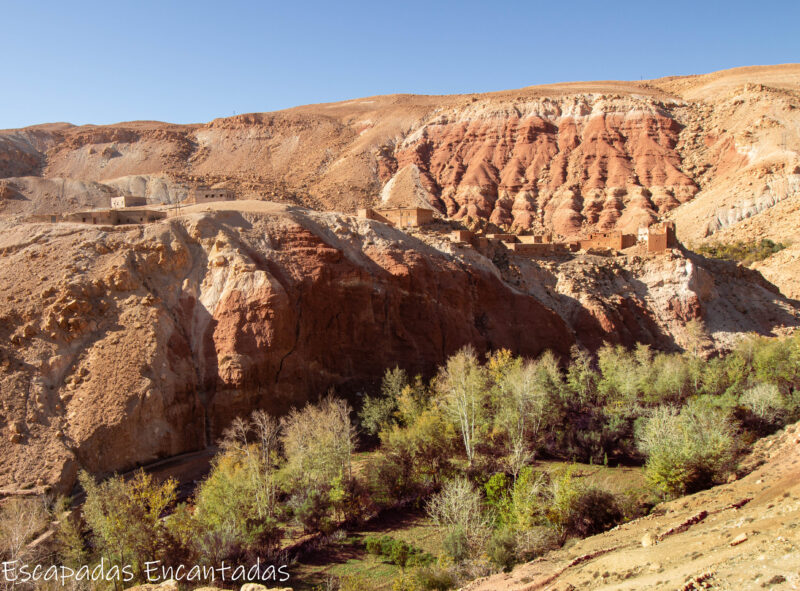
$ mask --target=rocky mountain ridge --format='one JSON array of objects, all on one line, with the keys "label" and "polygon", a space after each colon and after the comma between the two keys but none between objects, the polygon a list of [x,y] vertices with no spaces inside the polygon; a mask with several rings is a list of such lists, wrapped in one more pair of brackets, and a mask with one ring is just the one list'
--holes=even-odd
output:
[{"label": "rocky mountain ridge", "polygon": [[[787,180],[797,166],[800,65],[742,68],[707,75],[634,82],[594,82],[544,86],[480,95],[426,96],[394,95],[230,117],[194,126],[139,121],[105,126],[58,124],[0,132],[0,177],[22,196],[17,204],[6,199],[2,213],[9,215],[77,205],[39,200],[47,191],[45,178],[101,184],[117,191],[145,194],[157,201],[177,200],[193,183],[226,183],[242,196],[284,200],[318,209],[352,211],[358,205],[390,201],[422,201],[455,218],[476,217],[516,230],[549,230],[566,236],[595,229],[634,230],[690,201],[696,205],[677,217],[680,232],[689,237],[712,232],[767,208],[761,188],[776,202],[796,194],[796,183]],[[85,191],[79,187],[63,190],[59,200],[80,199]],[[697,216],[699,223],[683,224],[681,220]],[[83,204],[102,201],[103,194]]]}]

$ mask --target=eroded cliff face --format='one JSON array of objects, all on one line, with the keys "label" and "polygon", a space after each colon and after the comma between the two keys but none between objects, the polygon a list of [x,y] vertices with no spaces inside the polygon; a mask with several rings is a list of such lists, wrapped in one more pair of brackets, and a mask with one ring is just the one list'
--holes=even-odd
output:
[{"label": "eroded cliff face", "polygon": [[681,328],[690,318],[705,318],[710,331],[709,347],[723,348],[744,331],[768,333],[798,324],[798,311],[764,282],[741,276],[741,268],[710,269],[677,253],[665,257],[607,258],[587,255],[540,262],[499,253],[491,260],[434,232],[410,235],[369,220],[254,201],[237,203],[238,211],[198,212],[139,227],[93,227],[76,224],[6,224],[0,236],[0,489],[54,486],[63,492],[73,484],[79,466],[101,475],[200,448],[216,440],[232,418],[262,407],[278,414],[334,388],[344,396],[375,387],[386,368],[396,365],[427,376],[453,352],[470,343],[482,352],[503,347],[532,358],[548,348],[564,356],[575,342],[593,349],[605,341],[629,345],[639,341],[670,350],[686,344]]},{"label": "eroded cliff face", "polygon": [[279,414],[335,386],[348,395],[379,378],[386,367],[399,364],[412,372],[429,373],[451,353],[470,342],[482,351],[504,346],[532,357],[549,347],[564,355],[573,341],[570,330],[557,314],[534,299],[511,290],[495,274],[467,267],[397,231],[355,219],[286,211],[278,206],[273,213],[200,214],[136,229],[22,225],[5,229],[2,247],[0,382],[2,393],[0,487],[57,485],[62,491],[73,484],[78,465],[100,474],[200,448],[217,438],[233,417],[260,407]]},{"label": "eroded cliff face", "polygon": [[[389,365],[426,374],[468,342],[482,351],[503,347],[533,357],[547,347],[565,355],[574,342],[592,349],[604,343],[647,343],[662,349],[694,348],[684,325],[700,317],[709,329],[707,351],[729,348],[745,331],[772,335],[797,325],[797,308],[756,273],[733,264],[712,263],[676,250],[663,256],[600,257],[590,254],[533,260],[498,250],[488,258],[432,232],[411,236],[375,223],[326,212],[379,204],[431,204],[445,216],[519,231],[554,232],[565,237],[613,227],[630,233],[660,217],[673,218],[684,242],[800,238],[800,135],[800,65],[787,65],[650,81],[565,84],[480,95],[434,97],[397,95],[232,117],[193,126],[139,121],[108,126],[45,125],[0,134],[0,487],[71,486],[79,465],[101,474],[204,447],[236,416],[261,406],[278,413],[334,387],[349,395],[376,381]],[[196,212],[139,228],[107,228],[19,223],[28,215],[103,206],[118,192],[147,196],[153,202],[175,202],[195,183],[228,185],[244,200],[225,205],[229,212]],[[796,295],[797,245],[759,264],[764,273],[790,295]],[[309,206],[318,213],[269,203],[264,199]]]},{"label": "eroded cliff face", "polygon": [[[392,163],[399,177],[410,167],[415,168],[429,199],[453,218],[482,218],[503,227],[519,230],[553,231],[562,236],[576,236],[586,228],[609,229],[617,227],[629,233],[653,222],[658,216],[691,199],[697,189],[692,180],[680,170],[681,162],[676,146],[681,125],[668,113],[668,103],[647,97],[619,97],[585,94],[556,98],[542,98],[501,102],[482,100],[467,108],[452,109],[423,124],[403,141]],[[398,196],[393,184],[383,191],[387,200]]]}]

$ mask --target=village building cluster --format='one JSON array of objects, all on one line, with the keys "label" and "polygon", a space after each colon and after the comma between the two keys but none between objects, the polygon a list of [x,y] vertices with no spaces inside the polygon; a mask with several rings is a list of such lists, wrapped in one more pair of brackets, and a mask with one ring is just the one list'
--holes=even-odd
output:
[{"label": "village building cluster", "polygon": [[[452,230],[449,235],[450,240],[459,244],[471,246],[486,255],[495,247],[502,245],[507,250],[523,256],[546,256],[581,251],[603,250],[620,251],[641,244],[646,245],[647,253],[662,253],[677,246],[677,241],[674,222],[665,221],[640,229],[637,235],[613,231],[590,233],[588,237],[565,241],[554,240],[553,234],[521,235],[507,233],[477,234],[465,229]],[[101,225],[140,224],[150,223],[167,217],[172,208],[213,202],[237,200],[234,192],[224,188],[195,187],[189,191],[187,197],[175,206],[148,204],[147,199],[141,196],[119,195],[110,198],[110,207],[60,214],[31,215],[31,221],[58,222],[62,221]],[[423,207],[391,207],[387,208],[361,208],[357,213],[359,217],[373,220],[403,229],[426,226],[436,221],[435,210]]]},{"label": "village building cluster", "polygon": [[[604,250],[620,251],[635,246],[640,243],[646,244],[647,253],[662,253],[677,246],[677,241],[674,222],[665,221],[640,229],[638,234],[625,234],[620,231],[614,231],[590,233],[588,237],[566,241],[554,241],[552,234],[527,235],[505,234],[498,233],[481,235],[462,229],[452,231],[449,236],[453,242],[472,246],[481,252],[487,253],[491,247],[502,244],[508,250],[521,255],[544,256],[577,251]],[[434,211],[426,208],[412,207],[405,208],[395,207],[393,208],[364,208],[358,210],[358,217],[379,221],[400,228],[410,228],[428,225],[434,221]]]},{"label": "village building cluster", "polygon": [[[73,222],[100,225],[142,224],[154,222],[167,217],[171,206],[164,204],[149,204],[145,196],[118,195],[110,198],[109,208],[99,208],[63,214],[38,214],[29,217],[30,221],[37,221],[54,223],[61,222]],[[221,201],[232,201],[236,199],[235,193],[229,189],[219,188],[195,187],[189,191],[188,196],[176,205],[179,207]]]}]

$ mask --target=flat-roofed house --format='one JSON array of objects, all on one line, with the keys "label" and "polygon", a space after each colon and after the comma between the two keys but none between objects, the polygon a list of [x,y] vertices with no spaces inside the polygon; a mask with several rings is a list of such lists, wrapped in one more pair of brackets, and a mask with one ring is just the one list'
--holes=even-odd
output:
[{"label": "flat-roofed house", "polygon": [[91,210],[68,213],[63,216],[65,221],[99,225],[141,224],[153,222],[166,217],[166,212],[156,210],[141,208],[135,209],[115,209]]},{"label": "flat-roofed house", "polygon": [[112,197],[110,200],[110,207],[113,209],[120,209],[128,207],[134,207],[145,206],[147,205],[147,201],[146,197],[124,195]]},{"label": "flat-roofed house", "polygon": [[675,223],[671,221],[667,221],[652,225],[647,230],[647,249],[648,253],[662,253],[669,249],[677,246],[677,241],[675,229]]},{"label": "flat-roofed house", "polygon": [[233,201],[236,197],[232,190],[223,188],[214,188],[196,187],[191,189],[188,196],[183,202],[185,204],[197,204],[221,201]]},{"label": "flat-roofed house", "polygon": [[358,210],[358,216],[379,221],[390,224],[399,228],[412,227],[419,227],[433,222],[434,216],[434,210],[426,208],[416,207],[398,207],[394,208],[385,208],[377,209],[367,208]]}]

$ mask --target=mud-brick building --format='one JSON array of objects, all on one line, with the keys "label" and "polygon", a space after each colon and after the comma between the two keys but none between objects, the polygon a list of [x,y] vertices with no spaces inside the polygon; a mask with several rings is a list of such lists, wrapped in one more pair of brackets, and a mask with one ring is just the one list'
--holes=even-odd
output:
[{"label": "mud-brick building", "polygon": [[611,231],[613,232],[594,233],[590,234],[588,238],[580,240],[580,249],[587,250],[593,248],[607,248],[617,250],[622,250],[634,246],[637,242],[637,236],[632,234],[624,234],[619,231]]},{"label": "mud-brick building", "polygon": [[518,238],[515,234],[501,233],[495,233],[493,234],[487,234],[486,237],[491,241],[512,242],[517,242]]},{"label": "mud-brick building", "polygon": [[668,249],[677,247],[677,241],[674,222],[670,221],[666,221],[650,226],[647,230],[647,249],[648,253],[662,253]]},{"label": "mud-brick building", "polygon": [[99,225],[139,224],[150,223],[166,217],[166,212],[143,208],[137,209],[124,209],[92,210],[69,213],[64,216],[65,221]]},{"label": "mud-brick building", "polygon": [[399,228],[414,227],[418,227],[432,223],[434,219],[434,210],[426,208],[414,207],[409,207],[405,208],[383,208],[379,209],[365,208],[358,210],[357,215],[363,218],[376,220]]},{"label": "mud-brick building", "polygon": [[517,236],[518,242],[525,244],[549,244],[553,243],[552,234],[548,234],[526,235],[521,235]]},{"label": "mud-brick building", "polygon": [[236,199],[234,192],[232,190],[223,188],[216,188],[196,187],[191,189],[187,198],[183,200],[182,204],[197,204],[222,201],[232,201]]},{"label": "mud-brick building", "polygon": [[146,197],[124,195],[112,197],[110,200],[110,205],[111,209],[120,209],[130,207],[139,207],[147,205],[147,201]]},{"label": "mud-brick building", "polygon": [[461,244],[467,244],[471,243],[474,235],[472,231],[466,230],[455,230],[450,233],[450,241]]},{"label": "mud-brick building", "polygon": [[566,247],[563,243],[541,242],[502,242],[506,247],[513,252],[523,255],[538,256],[544,256],[558,254],[566,251]]}]

